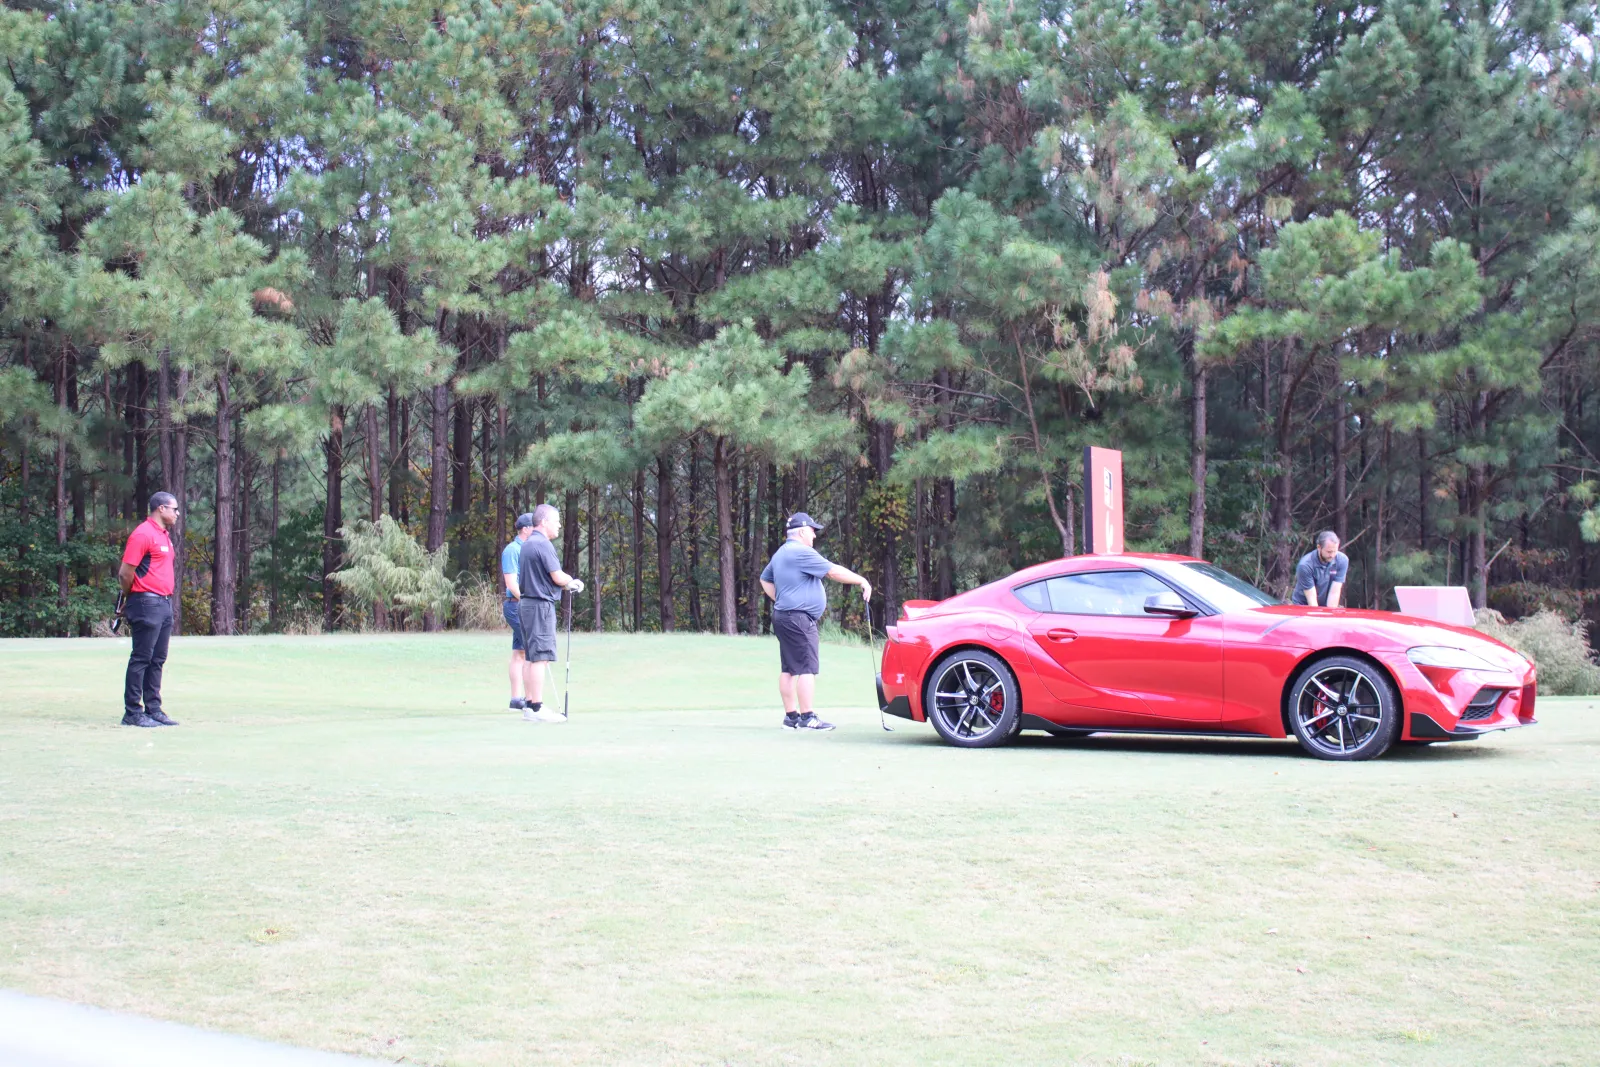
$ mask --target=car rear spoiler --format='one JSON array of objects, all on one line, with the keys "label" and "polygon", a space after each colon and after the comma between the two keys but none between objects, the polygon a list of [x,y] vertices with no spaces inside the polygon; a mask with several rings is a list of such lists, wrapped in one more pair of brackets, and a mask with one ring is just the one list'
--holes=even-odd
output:
[{"label": "car rear spoiler", "polygon": [[915,619],[925,614],[931,609],[937,606],[942,601],[928,600],[910,600],[902,603],[900,618],[902,621]]}]

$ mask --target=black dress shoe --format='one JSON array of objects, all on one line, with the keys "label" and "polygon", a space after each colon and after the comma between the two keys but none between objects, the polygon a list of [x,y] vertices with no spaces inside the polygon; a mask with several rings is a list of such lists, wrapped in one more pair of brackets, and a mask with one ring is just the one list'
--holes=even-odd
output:
[{"label": "black dress shoe", "polygon": [[148,727],[157,727],[161,725],[158,721],[142,712],[136,713],[126,713],[120,723],[125,726]]},{"label": "black dress shoe", "polygon": [[175,726],[180,724],[178,722],[170,718],[163,711],[146,711],[146,717],[152,720],[157,724],[163,726]]}]

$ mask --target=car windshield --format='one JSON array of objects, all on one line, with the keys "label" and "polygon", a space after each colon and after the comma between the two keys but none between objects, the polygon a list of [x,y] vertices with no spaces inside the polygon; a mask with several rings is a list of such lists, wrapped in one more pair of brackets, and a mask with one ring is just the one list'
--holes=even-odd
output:
[{"label": "car windshield", "polygon": [[1201,562],[1190,562],[1177,565],[1174,577],[1198,597],[1208,603],[1220,613],[1248,610],[1256,607],[1281,604],[1280,601],[1247,582],[1212,564]]}]

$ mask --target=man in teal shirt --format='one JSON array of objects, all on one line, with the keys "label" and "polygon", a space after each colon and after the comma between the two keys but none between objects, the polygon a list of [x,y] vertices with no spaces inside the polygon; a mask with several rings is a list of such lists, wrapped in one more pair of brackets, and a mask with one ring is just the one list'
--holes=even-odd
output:
[{"label": "man in teal shirt", "polygon": [[501,556],[501,570],[504,589],[503,604],[503,616],[512,630],[512,649],[509,667],[511,690],[510,708],[516,712],[525,708],[524,669],[524,648],[519,617],[519,598],[518,577],[521,547],[533,531],[535,523],[531,513],[523,513],[515,521],[515,537],[503,548]]}]

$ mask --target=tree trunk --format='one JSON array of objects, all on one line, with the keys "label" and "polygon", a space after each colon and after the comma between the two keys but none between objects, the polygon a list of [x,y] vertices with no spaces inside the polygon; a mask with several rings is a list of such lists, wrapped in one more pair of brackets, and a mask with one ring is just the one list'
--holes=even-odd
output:
[{"label": "tree trunk", "polygon": [[451,511],[457,515],[465,514],[471,507],[470,484],[471,480],[472,408],[467,401],[459,399],[453,405],[453,443],[451,461]]},{"label": "tree trunk", "polygon": [[1335,420],[1333,430],[1333,485],[1334,507],[1334,530],[1342,545],[1348,538],[1347,477],[1345,450],[1347,445],[1347,417],[1342,392],[1336,399]]},{"label": "tree trunk", "polygon": [[720,632],[725,635],[737,634],[737,590],[735,582],[734,542],[732,525],[731,466],[728,454],[729,446],[727,438],[718,436],[715,440],[713,459],[717,518],[719,589],[719,616]]},{"label": "tree trunk", "polygon": [[275,450],[272,464],[269,527],[273,556],[269,592],[269,628],[275,632],[279,629],[282,561],[278,540],[280,518],[281,450]]},{"label": "tree trunk", "polygon": [[[363,413],[366,469],[369,501],[369,520],[376,525],[383,514],[383,498],[384,484],[377,407],[369,402]],[[391,628],[388,607],[380,600],[375,600],[372,604],[374,629],[385,632]]]},{"label": "tree trunk", "polygon": [[1426,430],[1419,429],[1416,433],[1418,458],[1418,549],[1422,552],[1427,552],[1429,533],[1428,527],[1429,511],[1430,483]]},{"label": "tree trunk", "polygon": [[592,631],[603,632],[603,600],[600,568],[601,560],[600,548],[601,526],[597,488],[591,485],[588,490],[588,566],[590,580],[586,590],[590,595],[592,607]]},{"label": "tree trunk", "polygon": [[[569,490],[565,493],[561,515],[563,519],[562,569],[570,575],[578,574],[579,541],[580,521],[577,509],[578,499],[577,493]],[[588,575],[591,581],[594,575]]]},{"label": "tree trunk", "polygon": [[953,479],[940,479],[938,485],[939,502],[935,528],[937,543],[936,597],[941,601],[955,596],[955,581],[954,550],[952,533],[957,517],[955,488]]},{"label": "tree trunk", "polygon": [[140,364],[132,363],[125,370],[123,376],[122,420],[123,432],[121,440],[123,491],[116,514],[125,521],[131,519],[135,512],[133,500],[136,495],[134,470],[135,466],[134,454],[137,435],[137,399],[136,380]]},{"label": "tree trunk", "polygon": [[657,456],[657,504],[656,527],[659,605],[661,630],[669,633],[675,631],[675,610],[672,577],[673,540],[676,532],[673,467],[669,453],[663,452]]},{"label": "tree trunk", "polygon": [[917,478],[913,486],[912,506],[914,566],[917,599],[929,599],[931,587],[931,575],[927,539],[927,497],[923,478]]},{"label": "tree trunk", "polygon": [[258,465],[245,443],[242,412],[236,407],[233,448],[238,460],[238,502],[235,536],[237,566],[236,595],[236,632],[249,632],[252,601],[251,567],[253,555],[250,534],[253,482]]},{"label": "tree trunk", "polygon": [[[878,627],[887,626],[897,618],[901,596],[898,570],[899,556],[899,531],[892,519],[887,518],[879,525],[880,553],[878,564],[881,585],[880,596],[866,606],[867,623],[871,627],[874,604],[879,608]],[[880,488],[884,485],[893,465],[894,434],[892,424],[881,421],[874,423],[874,437],[876,441],[873,466]],[[893,511],[885,510],[884,515],[894,515]]]},{"label": "tree trunk", "polygon": [[763,539],[758,532],[761,528],[761,506],[768,493],[768,470],[766,464],[757,462],[758,472],[754,495],[751,501],[751,510],[749,524],[749,549],[747,570],[748,594],[746,609],[746,632],[756,636],[762,632],[761,607],[764,597],[760,582],[760,575],[764,567],[762,559]]},{"label": "tree trunk", "polygon": [[[435,552],[444,544],[448,501],[448,447],[449,385],[441,382],[432,388],[430,451],[430,499],[427,548],[430,553]],[[429,610],[424,613],[423,626],[426,632],[438,632],[441,628],[441,622],[436,612]]]},{"label": "tree trunk", "polygon": [[1207,395],[1208,373],[1193,352],[1193,338],[1188,341],[1190,369],[1191,391],[1190,479],[1191,483],[1188,553],[1191,557],[1203,558],[1204,552],[1206,501],[1206,484],[1208,473],[1207,434]]},{"label": "tree trunk", "polygon": [[[65,616],[69,601],[69,569],[65,558],[68,541],[67,461],[68,449],[66,433],[64,427],[57,435],[55,454],[55,475],[54,506],[56,522],[56,536],[59,559],[57,567],[57,595],[58,609],[61,613],[60,636],[67,636]],[[55,397],[63,427],[69,417],[66,383],[68,355],[64,341],[55,366]]]},{"label": "tree trunk", "polygon": [[407,468],[408,458],[402,454],[400,447],[399,400],[393,386],[387,392],[387,407],[388,461],[387,475],[388,489],[388,513],[398,518],[401,513],[401,480]]},{"label": "tree trunk", "polygon": [[506,462],[506,445],[508,426],[508,413],[504,403],[497,403],[496,408],[496,445],[495,496],[495,520],[496,540],[503,538],[509,540],[513,533],[508,524],[506,488],[505,484]]},{"label": "tree trunk", "polygon": [[326,486],[323,537],[322,570],[323,628],[326,633],[334,629],[338,603],[338,587],[331,576],[339,567],[341,553],[339,531],[343,524],[342,502],[344,410],[338,405],[332,405],[329,412],[329,430],[325,448],[326,468]]},{"label": "tree trunk", "polygon": [[211,627],[214,635],[229,636],[236,632],[236,589],[237,573],[235,531],[236,490],[234,464],[234,414],[231,403],[231,385],[228,370],[218,370],[215,381],[217,394],[212,595]]},{"label": "tree trunk", "polygon": [[1287,592],[1293,579],[1292,543],[1293,503],[1292,457],[1290,453],[1290,417],[1292,409],[1292,360],[1286,351],[1280,371],[1281,383],[1278,399],[1279,408],[1275,422],[1275,452],[1279,468],[1275,480],[1276,497],[1274,501],[1273,524],[1274,540],[1270,579],[1280,590]]},{"label": "tree trunk", "polygon": [[[942,478],[935,481],[933,508],[933,534],[935,541],[935,553],[934,596],[941,601],[954,595],[954,569],[952,533],[955,517],[955,487],[952,479]],[[954,420],[951,398],[951,373],[946,367],[935,373],[935,383],[939,387],[938,418],[940,428],[947,432],[953,428]]]},{"label": "tree trunk", "polygon": [[1472,520],[1469,542],[1469,554],[1463,569],[1465,578],[1469,580],[1474,609],[1487,607],[1487,589],[1488,561],[1486,551],[1486,522],[1487,477],[1485,468],[1480,464],[1470,468],[1469,494]]},{"label": "tree trunk", "polygon": [[1385,604],[1381,579],[1384,558],[1387,506],[1390,489],[1390,475],[1392,428],[1385,427],[1381,458],[1382,469],[1379,483],[1371,581],[1372,592],[1369,605],[1375,610],[1381,610]]},{"label": "tree trunk", "polygon": [[699,505],[699,438],[693,438],[690,444],[688,513],[685,528],[687,535],[686,545],[688,566],[689,608],[691,628],[698,633],[704,629],[699,580],[699,532],[701,528]]},{"label": "tree trunk", "polygon": [[632,553],[633,557],[632,622],[634,632],[642,632],[643,588],[643,541],[645,474],[642,466],[635,469],[632,497]]},{"label": "tree trunk", "polygon": [[[177,525],[169,532],[174,548],[174,619],[172,633],[179,634],[183,628],[182,593],[186,578],[187,553],[186,548],[187,496],[188,425],[186,420],[177,422],[172,434],[172,474],[167,490],[179,500],[180,513]],[[185,405],[190,387],[191,371],[181,367],[178,372],[174,402],[181,408]]]},{"label": "tree trunk", "polygon": [[134,427],[134,500],[129,512],[129,518],[137,518],[147,509],[148,499],[152,492],[150,481],[150,421],[148,412],[149,400],[149,374],[142,363],[132,364],[135,374],[135,383],[133,417]]}]

